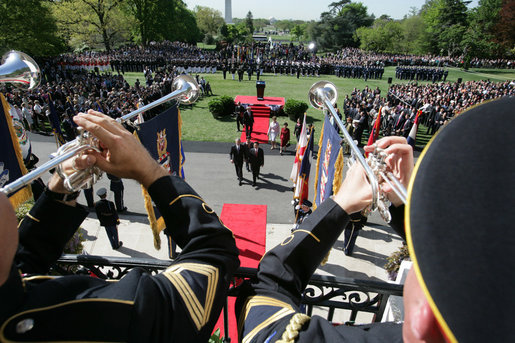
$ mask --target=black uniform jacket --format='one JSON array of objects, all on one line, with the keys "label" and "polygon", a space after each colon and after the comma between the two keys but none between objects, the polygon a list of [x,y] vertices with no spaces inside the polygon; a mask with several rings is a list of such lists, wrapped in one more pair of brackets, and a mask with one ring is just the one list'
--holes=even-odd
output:
[{"label": "black uniform jacket", "polygon": [[207,342],[224,303],[230,277],[239,265],[238,253],[232,232],[224,226],[210,207],[180,178],[166,176],[157,180],[147,189],[161,213],[176,242],[183,248],[181,254],[164,273],[153,276],[141,269],[134,269],[118,282],[107,282],[97,278],[79,275],[53,278],[46,276],[22,277],[21,273],[44,274],[60,255],[64,246],[88,214],[80,204],[73,208],[50,199],[43,195],[20,225],[20,246],[9,278],[0,288],[0,341],[56,341],[71,342],[75,341],[132,342]]},{"label": "black uniform jacket", "polygon": [[[301,296],[310,278],[340,235],[351,217],[331,199],[327,199],[288,237],[280,244],[265,254],[259,265],[257,282],[245,285],[236,303],[236,314],[239,320],[240,341],[245,342],[274,342],[280,340],[285,329],[293,315],[300,312]],[[402,342],[402,325],[394,323],[377,323],[355,326],[334,326],[324,318],[314,315],[299,331],[299,335],[295,342]],[[392,206],[390,210],[393,218],[390,224],[397,232],[402,231],[402,216],[404,207],[396,208]]]},{"label": "black uniform jacket", "polygon": [[118,220],[119,218],[114,203],[105,199],[102,199],[95,203],[95,209],[96,213],[101,225],[105,227],[106,226],[114,226],[118,224]]}]

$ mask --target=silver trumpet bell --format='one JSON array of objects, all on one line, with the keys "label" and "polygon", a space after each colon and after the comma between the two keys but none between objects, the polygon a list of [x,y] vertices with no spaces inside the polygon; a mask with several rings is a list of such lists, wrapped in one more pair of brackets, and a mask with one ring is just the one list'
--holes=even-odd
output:
[{"label": "silver trumpet bell", "polygon": [[0,69],[0,83],[9,83],[15,86],[15,87],[27,90],[35,88],[39,85],[41,75],[39,66],[32,58],[25,53],[13,50],[5,54],[2,58]]}]

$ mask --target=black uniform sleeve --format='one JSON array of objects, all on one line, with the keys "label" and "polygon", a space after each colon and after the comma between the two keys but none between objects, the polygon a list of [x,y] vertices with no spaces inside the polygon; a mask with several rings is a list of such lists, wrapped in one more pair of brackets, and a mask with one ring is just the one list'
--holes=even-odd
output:
[{"label": "black uniform sleeve", "polygon": [[396,207],[392,205],[389,209],[392,218],[389,224],[404,241],[406,241],[406,238],[404,222],[404,214],[405,206],[403,205]]},{"label": "black uniform sleeve", "polygon": [[280,244],[267,253],[259,264],[258,275],[258,282],[255,286],[257,293],[271,289],[284,295],[283,301],[289,302],[293,301],[292,305],[299,306],[301,295],[309,280],[342,232],[349,220],[349,216],[333,199],[328,199],[303,221],[299,228],[295,231]]},{"label": "black uniform sleeve", "polygon": [[80,205],[73,207],[49,198],[44,192],[33,207],[29,213],[22,221],[19,226],[19,245],[15,260],[17,267],[24,273],[39,274],[43,274],[47,273],[49,268],[61,255],[66,244],[71,238],[85,218],[88,212]]},{"label": "black uniform sleeve", "polygon": [[[167,227],[167,232],[182,249],[181,254],[164,272],[151,278],[145,277],[141,280],[135,304],[138,314],[138,321],[143,325],[131,334],[135,341],[156,341],[151,337],[173,337],[170,341],[207,342],[215,324],[226,301],[228,286],[233,274],[239,265],[238,252],[232,232],[223,224],[215,213],[191,187],[182,179],[174,176],[167,176],[159,179],[150,186],[148,190],[164,219]],[[144,338],[137,335],[144,334]]]}]

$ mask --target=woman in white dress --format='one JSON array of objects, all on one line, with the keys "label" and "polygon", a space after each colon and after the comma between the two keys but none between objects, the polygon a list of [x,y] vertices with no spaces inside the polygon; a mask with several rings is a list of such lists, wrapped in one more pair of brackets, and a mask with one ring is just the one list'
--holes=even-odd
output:
[{"label": "woman in white dress", "polygon": [[271,145],[271,150],[275,149],[276,147],[276,139],[279,134],[280,130],[280,127],[278,122],[276,116],[272,116],[272,121],[270,124],[268,129],[268,133],[269,141]]}]

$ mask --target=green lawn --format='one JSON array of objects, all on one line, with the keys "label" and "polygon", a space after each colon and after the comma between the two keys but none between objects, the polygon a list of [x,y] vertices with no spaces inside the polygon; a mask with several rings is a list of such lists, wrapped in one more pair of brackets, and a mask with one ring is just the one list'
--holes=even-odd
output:
[{"label": "green lawn", "polygon": [[[182,124],[182,136],[184,140],[230,142],[240,135],[236,130],[235,120],[231,118],[221,119],[214,119],[208,109],[208,101],[217,96],[226,95],[233,97],[237,95],[256,95],[255,74],[250,82],[245,74],[244,82],[233,81],[229,72],[225,81],[220,71],[215,74],[202,75],[211,85],[215,96],[200,98],[192,108],[181,108]],[[395,67],[386,67],[382,80],[369,80],[365,83],[363,79],[350,79],[340,78],[323,74],[320,78],[308,77],[276,76],[272,74],[266,74],[260,78],[266,82],[265,96],[283,97],[287,99],[295,99],[308,103],[308,92],[312,84],[320,80],[329,80],[335,84],[339,92],[338,106],[342,108],[344,96],[350,93],[354,88],[362,89],[367,85],[372,88],[380,87],[382,97],[387,93],[388,87],[387,81],[388,77],[392,77],[394,83],[401,80],[395,80]],[[514,80],[515,76],[515,70],[481,69],[465,72],[455,68],[450,68],[447,80],[452,81],[462,78],[464,82],[471,80],[490,79],[494,81]],[[307,121],[314,123],[316,131],[315,142],[317,144],[323,121],[323,116],[322,112],[309,107],[307,114]],[[125,77],[130,84],[134,83],[136,78],[144,79],[141,73],[126,73]],[[421,127],[418,144],[426,144],[429,138],[422,134],[426,129]],[[278,119],[281,124],[287,120],[289,127],[293,128],[294,124],[286,117],[282,117]]]}]

